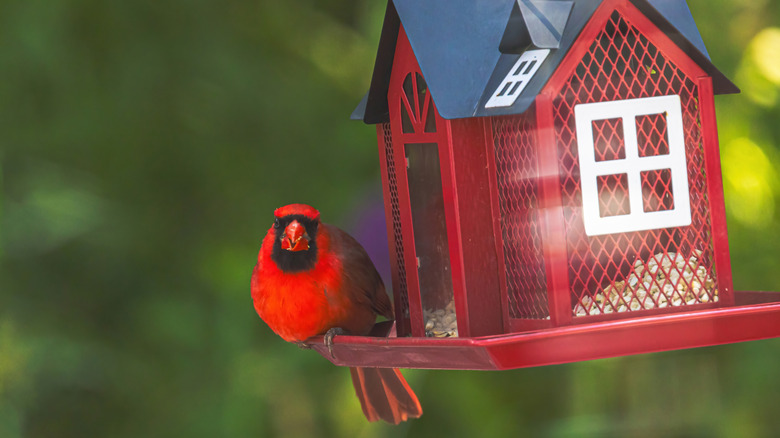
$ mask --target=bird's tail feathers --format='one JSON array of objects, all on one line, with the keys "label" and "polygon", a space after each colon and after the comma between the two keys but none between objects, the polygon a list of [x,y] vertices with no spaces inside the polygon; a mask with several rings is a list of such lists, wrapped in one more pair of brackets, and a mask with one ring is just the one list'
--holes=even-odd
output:
[{"label": "bird's tail feathers", "polygon": [[398,369],[384,368],[353,368],[350,371],[357,396],[360,401],[364,414],[369,421],[376,421],[380,419],[393,424],[397,424],[410,418],[419,418],[422,414],[422,409],[418,399]]}]

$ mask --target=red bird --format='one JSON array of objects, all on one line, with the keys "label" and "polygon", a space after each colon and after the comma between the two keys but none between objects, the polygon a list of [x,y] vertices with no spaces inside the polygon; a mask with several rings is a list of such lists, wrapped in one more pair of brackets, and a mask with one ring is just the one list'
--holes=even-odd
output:
[{"label": "red bird", "polygon": [[[392,320],[393,310],[381,278],[363,247],[352,237],[337,227],[320,222],[320,213],[312,207],[302,204],[292,204],[274,210],[275,222],[265,236],[251,280],[251,293],[256,311],[272,330],[285,340],[303,346],[310,337],[324,334],[326,344],[331,347],[333,336],[341,334],[367,335],[373,326],[378,314]],[[364,413],[370,422],[381,419],[394,424],[422,415],[421,405],[398,369],[380,368],[350,368],[352,380]]]}]

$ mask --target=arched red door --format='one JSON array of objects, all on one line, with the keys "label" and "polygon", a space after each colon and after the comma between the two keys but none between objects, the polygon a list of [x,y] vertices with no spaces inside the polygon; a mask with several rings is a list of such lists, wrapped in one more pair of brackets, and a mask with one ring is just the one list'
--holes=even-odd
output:
[{"label": "arched red door", "polygon": [[409,301],[419,300],[421,307],[410,305],[411,332],[413,336],[433,336],[444,337],[457,335],[452,274],[442,174],[442,163],[448,162],[446,153],[441,146],[447,141],[438,128],[447,123],[438,114],[428,88],[404,33],[401,27],[398,41],[388,95],[393,145],[393,158],[397,175],[400,213],[404,240],[413,244],[404,246],[404,260]]}]

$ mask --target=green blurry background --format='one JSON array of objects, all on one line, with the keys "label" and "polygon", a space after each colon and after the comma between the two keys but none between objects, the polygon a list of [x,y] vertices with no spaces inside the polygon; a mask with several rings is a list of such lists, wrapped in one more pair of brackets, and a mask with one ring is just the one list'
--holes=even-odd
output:
[{"label": "green blurry background", "polygon": [[[397,427],[365,423],[346,370],[278,339],[255,315],[249,295],[249,277],[273,208],[293,201],[316,204],[327,221],[355,230],[355,211],[378,200],[379,174],[374,128],[347,119],[369,84],[385,3],[336,0],[256,1],[170,0],[4,0],[0,8],[0,437],[187,437],[402,436],[423,437],[528,436],[770,436],[780,431],[777,398],[780,394],[780,339],[506,372],[410,371],[406,373],[426,409],[423,418]],[[744,90],[740,95],[717,98],[735,287],[780,291],[780,219],[778,215],[780,149],[780,4],[767,0],[689,0],[713,62]]]}]

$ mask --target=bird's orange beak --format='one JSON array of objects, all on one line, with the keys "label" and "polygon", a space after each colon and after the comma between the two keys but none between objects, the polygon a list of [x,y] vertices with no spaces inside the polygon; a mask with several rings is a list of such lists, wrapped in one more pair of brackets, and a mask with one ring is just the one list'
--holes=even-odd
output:
[{"label": "bird's orange beak", "polygon": [[305,227],[294,219],[285,229],[282,239],[281,247],[285,250],[292,251],[300,251],[309,249],[309,242]]}]

